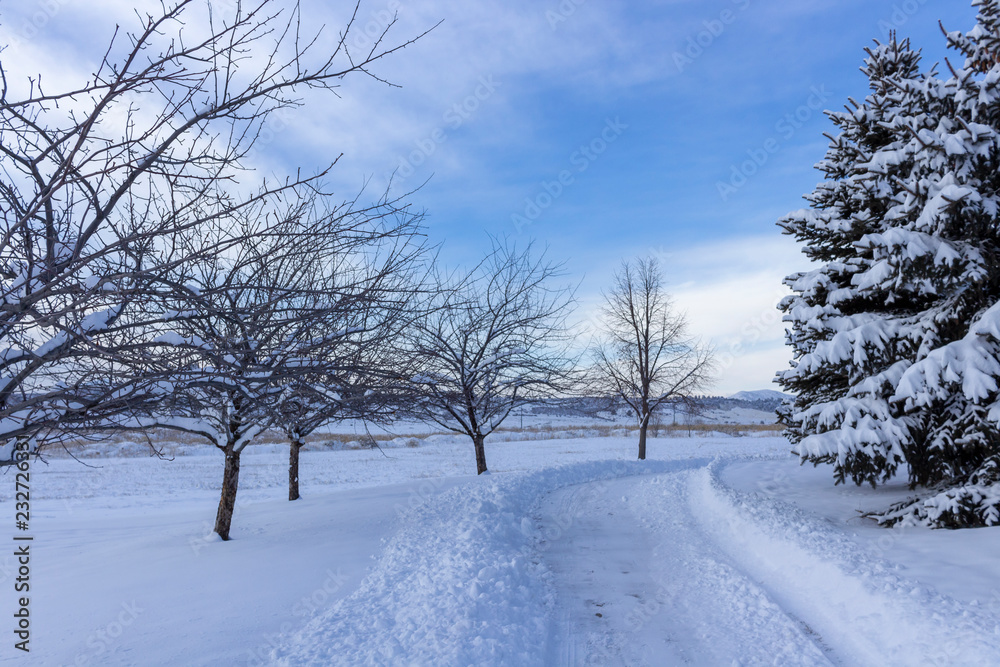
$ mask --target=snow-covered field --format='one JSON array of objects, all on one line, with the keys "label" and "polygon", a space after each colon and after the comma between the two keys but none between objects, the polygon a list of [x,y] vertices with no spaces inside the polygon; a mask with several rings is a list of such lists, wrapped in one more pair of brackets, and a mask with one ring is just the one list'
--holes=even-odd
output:
[{"label": "snow-covered field", "polygon": [[[653,439],[647,462],[635,462],[632,438],[584,438],[486,443],[492,475],[475,478],[471,444],[445,436],[375,450],[303,451],[301,477],[304,500],[286,501],[285,447],[254,446],[245,454],[232,541],[223,544],[210,534],[223,462],[216,451],[184,447],[172,461],[135,457],[87,458],[91,468],[61,457],[32,468],[31,659],[12,649],[15,561],[8,548],[0,559],[0,615],[8,621],[0,661],[37,665],[193,665],[328,664],[507,665],[1000,664],[1000,531],[884,530],[858,518],[858,510],[877,508],[907,494],[899,485],[874,490],[833,486],[827,469],[799,468],[783,438],[719,437]],[[8,473],[0,483],[0,496],[12,527],[14,479]]]}]

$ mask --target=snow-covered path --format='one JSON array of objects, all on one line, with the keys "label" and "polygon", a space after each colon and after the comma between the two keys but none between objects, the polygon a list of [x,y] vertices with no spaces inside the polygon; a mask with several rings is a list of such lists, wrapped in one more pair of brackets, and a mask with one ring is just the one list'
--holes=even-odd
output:
[{"label": "snow-covered path", "polygon": [[1000,627],[995,614],[959,603],[897,575],[893,567],[828,526],[794,508],[724,487],[719,480],[720,463],[689,470],[592,482],[554,492],[541,504],[541,551],[556,590],[556,617],[549,649],[549,664],[576,665],[736,664],[741,665],[980,665],[1000,663]]},{"label": "snow-covered path", "polygon": [[[205,537],[216,499],[217,457],[191,454],[169,461],[110,458],[94,469],[59,460],[32,475],[33,524],[37,529],[32,574],[33,644],[30,664],[170,665],[490,665],[679,664],[1000,665],[1000,531],[886,530],[858,521],[856,512],[906,496],[905,485],[876,490],[830,486],[827,470],[800,469],[779,439],[692,438],[656,441],[651,460],[637,462],[629,439],[590,439],[505,443],[492,449],[495,475],[460,476],[470,465],[467,443],[433,442],[381,451],[308,452],[303,469],[307,499],[290,504],[284,497],[284,450],[263,448],[248,455],[234,541],[225,544]],[[0,582],[10,591],[13,557],[0,555]],[[11,594],[0,596],[0,608],[10,618]],[[0,663],[22,657],[0,646]]]},{"label": "snow-covered path", "polygon": [[759,494],[734,491],[719,480],[725,462],[691,458],[683,461],[591,462],[477,480],[444,493],[406,519],[406,528],[390,540],[373,571],[356,592],[316,617],[271,655],[281,664],[594,665],[688,664],[701,665],[1000,665],[1000,628],[995,611],[956,601],[899,574],[897,566],[819,517]]},{"label": "snow-covered path", "polygon": [[801,622],[786,613],[707,536],[690,513],[690,483],[697,471],[682,471],[652,478],[630,477],[575,487],[552,494],[542,507],[543,534],[552,538],[541,543],[547,565],[554,575],[559,613],[552,645],[552,665],[591,665],[732,664],[773,664],[830,665],[816,639]]}]

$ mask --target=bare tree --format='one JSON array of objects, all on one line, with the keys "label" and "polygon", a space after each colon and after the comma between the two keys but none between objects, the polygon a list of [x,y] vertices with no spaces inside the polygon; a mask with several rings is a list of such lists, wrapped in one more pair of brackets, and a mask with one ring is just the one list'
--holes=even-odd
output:
[{"label": "bare tree", "polygon": [[685,316],[675,311],[664,287],[662,273],[656,260],[640,258],[631,262],[625,261],[614,277],[613,288],[604,294],[605,303],[602,312],[602,331],[593,348],[594,371],[598,385],[625,403],[637,418],[639,429],[638,459],[645,460],[647,431],[652,416],[666,402],[688,397],[710,380],[712,368],[712,353],[688,334]]},{"label": "bare tree", "polygon": [[174,366],[169,376],[170,394],[147,410],[118,423],[119,427],[147,429],[158,427],[195,434],[224,453],[225,463],[215,530],[224,540],[228,540],[238,488],[241,454],[254,438],[270,425],[270,404],[276,402],[281,383],[306,365],[302,357],[312,338],[306,322],[317,316],[299,301],[295,277],[301,273],[299,265],[310,260],[306,248],[312,241],[309,228],[299,224],[306,212],[301,204],[292,204],[276,220],[273,211],[261,212],[251,220],[232,220],[230,225],[241,229],[246,240],[225,254],[180,266],[174,282],[181,287],[173,298],[145,305],[147,309],[163,309],[160,326],[150,333],[157,343],[171,351]]},{"label": "bare tree", "polygon": [[[157,341],[174,349],[180,358],[170,379],[171,395],[150,414],[133,419],[132,426],[168,428],[198,435],[225,454],[225,463],[215,530],[225,541],[229,538],[239,481],[241,455],[258,434],[271,427],[283,428],[296,435],[311,426],[358,402],[352,394],[346,403],[339,381],[350,372],[362,383],[367,373],[355,352],[383,321],[372,313],[387,308],[384,291],[398,287],[422,249],[413,243],[419,218],[389,201],[359,211],[351,204],[317,212],[313,196],[253,220],[233,220],[232,227],[242,229],[245,240],[227,253],[196,265],[185,265],[176,282],[184,284],[186,294],[164,318]],[[293,441],[293,463],[302,444]]]},{"label": "bare tree", "polygon": [[[185,238],[218,232],[231,217],[321,178],[327,171],[257,188],[233,187],[264,123],[274,111],[297,106],[296,92],[307,88],[333,91],[348,75],[369,75],[374,63],[412,43],[411,39],[390,46],[385,33],[363,54],[349,50],[353,16],[325,52],[316,33],[309,34],[296,4],[283,11],[274,0],[232,4],[221,19],[209,1],[177,0],[142,18],[138,30],[123,37],[116,33],[92,77],[73,90],[45,91],[40,78],[12,79],[0,61],[0,290],[0,437],[0,459],[7,458],[15,440],[61,425],[69,415],[99,414],[103,397],[118,401],[135,386],[135,379],[104,371],[125,353],[99,341],[128,339],[124,326],[145,327],[140,306],[169,288],[161,276],[193,258]],[[50,379],[74,359],[103,356],[99,375],[123,387],[76,391],[91,384],[86,377],[68,384]],[[204,257],[223,253],[233,240],[216,233],[217,247],[197,246]],[[116,326],[116,336],[104,336]]]},{"label": "bare tree", "polygon": [[368,210],[362,224],[353,217],[349,235],[333,228],[337,243],[322,251],[315,245],[310,249],[316,259],[301,286],[301,298],[311,304],[310,339],[306,353],[308,363],[285,376],[275,409],[274,419],[289,439],[289,500],[299,499],[299,456],[308,435],[328,423],[350,419],[384,423],[392,420],[406,386],[400,380],[413,359],[404,349],[405,330],[419,310],[417,298],[422,291],[427,260],[426,249],[417,237],[420,217],[391,205],[383,210]]},{"label": "bare tree", "polygon": [[300,453],[311,433],[329,424],[349,420],[358,420],[370,424],[389,424],[399,412],[401,397],[410,392],[397,374],[407,362],[395,347],[399,342],[386,332],[393,330],[389,328],[374,330],[369,337],[363,331],[347,339],[319,363],[320,371],[296,379],[287,385],[279,400],[279,423],[289,441],[288,494],[290,502],[300,498]]},{"label": "bare tree", "polygon": [[517,407],[529,401],[554,394],[568,385],[575,361],[570,355],[566,319],[573,304],[572,290],[553,284],[561,269],[543,258],[532,258],[530,244],[523,252],[495,240],[490,254],[466,276],[458,281],[442,278],[439,297],[428,315],[419,320],[414,328],[414,346],[420,371],[412,381],[422,389],[416,408],[420,414],[451,431],[468,435],[474,443],[478,475],[487,471],[484,441]]}]

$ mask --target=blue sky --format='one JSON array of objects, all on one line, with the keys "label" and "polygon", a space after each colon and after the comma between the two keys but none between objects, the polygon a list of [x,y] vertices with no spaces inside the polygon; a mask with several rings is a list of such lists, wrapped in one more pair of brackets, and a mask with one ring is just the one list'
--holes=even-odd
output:
[{"label": "blue sky", "polygon": [[[566,266],[567,280],[579,284],[580,319],[588,320],[620,260],[642,254],[659,257],[678,308],[686,311],[692,330],[716,346],[723,368],[713,393],[771,387],[771,377],[789,358],[774,305],[781,295],[781,277],[807,264],[773,223],[784,214],[805,204],[801,199],[821,178],[811,166],[823,156],[830,125],[821,110],[841,108],[849,96],[864,98],[868,86],[859,71],[865,47],[894,29],[924,50],[926,67],[947,56],[938,20],[951,30],[969,30],[976,14],[965,0],[870,1],[652,0],[625,3],[594,0],[364,0],[352,46],[361,49],[392,13],[399,18],[389,37],[403,40],[441,21],[428,36],[375,69],[399,88],[361,79],[345,80],[339,99],[306,97],[304,107],[273,125],[273,138],[256,156],[261,170],[314,169],[343,153],[330,182],[348,198],[366,182],[374,195],[395,169],[398,190],[424,186],[410,197],[415,207],[426,210],[428,235],[448,264],[473,263],[489,245],[488,234],[508,236],[519,243],[534,241]],[[22,0],[0,7],[3,31],[19,39],[3,56],[7,73],[44,71],[57,81],[72,80],[100,56],[116,20],[133,26],[132,3],[119,0]],[[334,33],[341,26],[347,2],[305,0],[304,15]]]}]

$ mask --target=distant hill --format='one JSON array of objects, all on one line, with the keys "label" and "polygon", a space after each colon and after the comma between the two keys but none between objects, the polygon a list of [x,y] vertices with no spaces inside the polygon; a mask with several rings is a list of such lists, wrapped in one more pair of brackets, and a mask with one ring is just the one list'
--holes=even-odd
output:
[{"label": "distant hill", "polygon": [[792,396],[775,390],[756,390],[754,391],[741,391],[731,395],[727,398],[737,400],[754,402],[763,401],[775,401],[777,404],[788,398],[792,398]]}]

